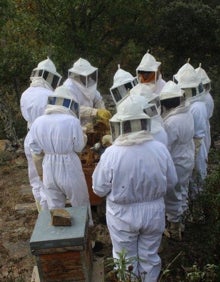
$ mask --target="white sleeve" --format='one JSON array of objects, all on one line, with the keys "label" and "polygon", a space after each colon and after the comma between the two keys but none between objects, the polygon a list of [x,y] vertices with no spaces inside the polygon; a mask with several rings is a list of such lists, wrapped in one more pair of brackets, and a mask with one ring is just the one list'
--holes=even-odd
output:
[{"label": "white sleeve", "polygon": [[76,153],[77,151],[77,153],[82,151],[86,144],[85,144],[87,140],[85,140],[85,138],[82,127],[81,128],[80,122],[77,118],[74,122],[74,129],[75,127],[74,136],[74,143],[73,148]]},{"label": "white sleeve", "polygon": [[174,188],[178,181],[175,165],[174,167],[174,164],[170,154],[169,155],[167,169],[167,193],[172,192]]},{"label": "white sleeve", "polygon": [[34,122],[29,132],[28,133],[29,137],[27,146],[28,145],[29,147],[32,155],[33,154],[40,155],[43,151],[41,147],[39,145],[36,139],[35,137],[34,139],[34,131],[35,127],[34,124],[35,124]]},{"label": "white sleeve", "polygon": [[102,97],[99,91],[96,91],[96,93],[93,103],[93,107],[97,109],[104,108],[105,108],[105,105]]},{"label": "white sleeve", "polygon": [[165,203],[166,213],[168,217],[180,215],[182,212],[181,199],[182,201],[181,194],[181,193],[179,185],[177,185],[178,181],[176,170],[173,162],[171,158],[171,156],[169,156],[167,166],[167,191],[165,197]]},{"label": "white sleeve", "polygon": [[105,153],[103,153],[100,160],[95,169],[92,176],[92,186],[94,193],[101,197],[103,197],[107,195],[111,192],[112,184],[112,173],[110,167],[107,163],[105,159]]}]

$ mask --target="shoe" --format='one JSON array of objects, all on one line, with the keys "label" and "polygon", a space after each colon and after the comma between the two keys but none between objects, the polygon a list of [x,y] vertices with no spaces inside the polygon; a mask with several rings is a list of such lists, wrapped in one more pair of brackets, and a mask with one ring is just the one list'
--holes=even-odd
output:
[{"label": "shoe", "polygon": [[180,223],[180,227],[181,233],[184,233],[185,229],[185,225],[186,224]]}]

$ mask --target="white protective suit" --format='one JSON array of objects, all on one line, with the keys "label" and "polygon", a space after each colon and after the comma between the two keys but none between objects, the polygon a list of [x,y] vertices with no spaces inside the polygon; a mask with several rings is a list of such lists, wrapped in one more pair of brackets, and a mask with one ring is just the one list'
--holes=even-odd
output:
[{"label": "white protective suit", "polygon": [[[208,156],[206,147],[205,142],[205,137],[207,133],[207,112],[206,107],[204,102],[200,100],[193,100],[191,103],[190,108],[190,112],[192,113],[194,121],[194,138],[201,138],[201,145],[195,160],[195,171],[198,173],[202,180],[204,180],[207,175],[207,160]],[[199,96],[198,99],[200,99]]]},{"label": "white protective suit", "polygon": [[[27,121],[27,127],[29,131],[31,127],[35,119],[44,114],[45,109],[47,105],[48,97],[52,95],[54,90],[59,84],[61,80],[61,74],[57,73],[56,68],[53,62],[48,58],[40,62],[39,62],[37,67],[33,69],[30,77],[31,83],[29,88],[22,93],[20,101],[20,107],[23,118]],[[41,208],[46,209],[48,208],[45,195],[44,194],[44,189],[43,184],[38,174],[37,170],[33,161],[31,153],[28,145],[30,138],[30,131],[28,133],[24,141],[24,149],[28,164],[28,172],[29,180],[37,206],[39,212]]]},{"label": "white protective suit", "polygon": [[[81,107],[80,111],[80,115],[84,116],[88,116],[92,115],[92,111],[90,114],[88,107],[89,108],[94,108],[96,109],[101,108],[105,108],[104,103],[102,97],[100,93],[96,88],[97,87],[92,87],[87,89],[84,87],[79,83],[70,78],[67,78],[63,85],[69,89],[72,93],[73,94],[73,98],[79,103]],[[96,115],[94,114],[93,114],[94,117]]]},{"label": "white protective suit", "polygon": [[178,85],[185,91],[186,101],[190,103],[190,112],[192,113],[194,121],[194,131],[195,153],[195,165],[191,183],[192,183],[191,196],[193,199],[197,193],[203,189],[203,181],[207,175],[207,159],[208,155],[204,140],[207,133],[207,120],[208,120],[206,107],[203,99],[204,93],[201,78],[196,72],[193,68],[189,68],[183,72],[180,76],[178,81]]},{"label": "white protective suit", "polygon": [[201,66],[201,62],[199,66],[199,67],[195,69],[195,70],[200,78],[204,87],[204,93],[202,96],[204,102],[205,102],[207,113],[207,132],[204,139],[205,144],[207,152],[208,155],[209,151],[211,145],[211,141],[210,122],[210,118],[212,117],[214,109],[214,102],[212,97],[209,91],[211,90],[211,81],[206,72]]},{"label": "white protective suit", "polygon": [[81,152],[85,145],[83,132],[78,119],[72,115],[59,112],[55,113],[46,114],[36,119],[32,126],[30,131],[31,133],[30,148],[32,153],[38,155],[43,151],[45,155],[43,161],[43,181],[45,188],[49,209],[58,208],[65,208],[66,198],[70,200],[72,206],[86,205],[89,209],[90,217],[90,225],[92,222],[88,190],[80,159],[77,153]]},{"label": "white protective suit", "polygon": [[[93,189],[96,194],[102,197],[106,196],[106,211],[107,223],[113,246],[113,257],[118,258],[117,252],[121,252],[123,248],[128,252],[127,257],[138,257],[143,260],[134,263],[134,272],[139,275],[147,272],[143,281],[157,281],[161,268],[161,260],[157,253],[165,226],[165,210],[164,197],[169,195],[166,208],[167,212],[172,213],[176,213],[178,208],[176,204],[176,197],[172,198],[173,189],[177,182],[177,177],[174,165],[170,155],[166,147],[159,142],[151,138],[147,139],[147,133],[140,135],[140,143],[138,134],[134,135],[133,142],[128,138],[129,134],[125,136],[119,136],[112,145],[105,150],[93,174]],[[142,140],[145,135],[146,141]]]},{"label": "white protective suit", "polygon": [[214,102],[212,96],[209,92],[206,92],[204,96],[204,100],[206,107],[208,120],[207,118],[207,133],[204,140],[207,152],[208,155],[210,149],[211,143],[211,132],[210,123],[210,119],[213,115],[214,109]]},{"label": "white protective suit", "polygon": [[162,75],[160,74],[155,84],[154,93],[156,94],[160,94],[162,89],[163,89],[164,85],[165,87],[166,82],[162,77]]},{"label": "white protective suit", "polygon": [[[182,208],[184,213],[188,208],[188,194],[189,182],[194,167],[194,163],[195,147],[193,139],[194,133],[194,122],[193,117],[189,109],[189,105],[185,106],[183,105],[171,110],[164,118],[164,127],[167,133],[168,139],[168,149],[170,153],[174,163],[176,170],[178,178],[178,182],[180,190],[180,198],[182,198]],[[171,222],[181,221],[174,217],[175,218],[171,218]]]},{"label": "white protective suit", "polygon": [[167,147],[168,143],[168,138],[166,130],[164,129],[164,125],[163,121],[160,116],[158,117],[152,117],[151,120],[151,133],[155,140],[156,140],[162,143]]},{"label": "white protective suit", "polygon": [[[100,93],[97,89],[97,80],[93,85],[87,86],[82,84],[82,82],[77,81],[77,73],[79,77],[80,75],[87,81],[88,76],[92,73],[98,72],[98,69],[92,66],[87,60],[80,58],[73,65],[73,66],[69,71],[69,76],[66,80],[63,85],[68,88],[71,92],[75,101],[79,103],[80,107],[80,119],[83,126],[88,123],[92,123],[92,119],[97,115],[97,109],[105,109],[104,102]],[[70,76],[73,72],[76,76]]]},{"label": "white protective suit", "polygon": [[[52,96],[53,92],[49,87],[45,87],[45,84],[38,81],[38,86],[31,86],[26,90],[22,93],[20,101],[20,107],[23,118],[27,121],[28,130],[30,130],[32,124],[36,118],[44,114],[45,109],[47,104],[48,96]],[[32,157],[29,146],[28,145],[30,137],[30,131],[28,131],[24,141],[24,149],[28,164],[28,174],[29,180],[35,200],[40,203],[40,204],[43,209],[47,209],[47,205],[46,198],[43,191],[43,184],[38,174],[34,163]]]}]

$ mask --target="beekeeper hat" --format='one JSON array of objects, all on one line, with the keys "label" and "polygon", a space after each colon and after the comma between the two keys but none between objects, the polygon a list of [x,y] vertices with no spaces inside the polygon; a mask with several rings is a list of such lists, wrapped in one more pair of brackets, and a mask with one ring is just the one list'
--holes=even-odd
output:
[{"label": "beekeeper hat", "polygon": [[76,80],[77,81],[87,88],[92,86],[97,83],[98,77],[98,68],[94,67],[86,60],[82,58],[79,58],[73,65],[73,67],[68,70],[68,77],[69,77]]},{"label": "beekeeper hat", "polygon": [[145,97],[147,100],[151,99],[154,95],[154,94],[151,87],[146,84],[142,83],[137,84],[130,92],[130,95],[141,96]]},{"label": "beekeeper hat", "polygon": [[89,61],[86,60],[82,58],[79,58],[73,65],[73,67],[68,70],[70,74],[71,73],[75,73],[80,75],[87,76],[94,72],[98,70],[98,68],[92,66],[89,62]]},{"label": "beekeeper hat", "polygon": [[183,97],[183,94],[184,92],[177,84],[170,80],[170,81],[167,82],[162,89],[160,93],[160,98],[161,102],[163,100],[179,97]]},{"label": "beekeeper hat", "polygon": [[173,75],[173,78],[174,82],[178,83],[176,82],[178,82],[180,77],[186,70],[190,70],[194,69],[193,66],[188,62],[190,62],[190,58],[188,58],[187,63],[186,63],[182,66],[180,67],[177,73]]},{"label": "beekeeper hat", "polygon": [[57,87],[54,92],[54,95],[49,97],[48,98],[48,105],[61,106],[62,106],[69,109],[71,111],[79,118],[79,103],[74,100],[71,91],[66,87],[62,85],[62,86]]},{"label": "beekeeper hat", "polygon": [[134,97],[128,96],[126,99],[121,102],[117,109],[117,113],[110,119],[110,126],[112,138],[113,142],[118,136],[125,134],[134,132],[138,132],[143,130],[150,131],[151,124],[150,117],[145,114],[143,110],[143,106],[141,101],[140,98],[143,99],[142,97]]},{"label": "beekeeper hat", "polygon": [[128,82],[134,81],[133,80],[137,77],[134,77],[131,73],[124,70],[119,66],[121,65],[118,65],[118,69],[115,74],[113,80],[113,84],[111,88],[115,88],[124,84]]},{"label": "beekeeper hat", "polygon": [[33,69],[33,70],[30,77],[31,81],[34,78],[38,77],[42,77],[45,81],[49,83],[53,89],[60,85],[60,84],[62,77],[56,70],[56,68],[54,64],[50,58],[48,57],[47,59],[40,62],[39,62],[37,67]]},{"label": "beekeeper hat", "polygon": [[[153,89],[146,84],[140,83],[134,87],[130,92],[130,95],[138,96],[142,96],[145,98],[146,102],[144,108],[144,110],[150,117],[157,116],[160,114],[160,106],[161,108],[160,100],[160,96],[152,91],[152,90]],[[149,113],[148,111],[149,109]]]},{"label": "beekeeper hat", "polygon": [[127,95],[128,95],[130,90],[138,83],[137,78],[135,77],[130,73],[120,68],[120,65],[118,65],[118,69],[115,74],[113,80],[113,84],[111,88],[110,87],[110,92],[114,102],[117,104]]},{"label": "beekeeper hat", "polygon": [[161,62],[156,61],[156,60],[149,52],[149,50],[143,57],[141,61],[136,70],[137,72],[140,71],[151,72],[155,72],[159,69],[158,68],[161,64]]},{"label": "beekeeper hat", "polygon": [[200,77],[203,84],[204,85],[210,83],[211,81],[206,72],[201,66],[201,62],[199,66],[199,67],[195,69],[195,70]]},{"label": "beekeeper hat", "polygon": [[140,97],[129,96],[119,104],[117,108],[117,113],[109,120],[112,121],[121,121],[137,119],[149,119],[149,115],[148,117],[143,111],[143,105],[141,104],[141,100],[142,102],[145,101],[139,98]]},{"label": "beekeeper hat", "polygon": [[196,72],[194,68],[192,69],[188,69],[183,72],[182,73],[179,77],[178,82],[179,87],[183,89],[188,88],[194,88],[198,87],[201,82],[201,78],[199,76]]}]

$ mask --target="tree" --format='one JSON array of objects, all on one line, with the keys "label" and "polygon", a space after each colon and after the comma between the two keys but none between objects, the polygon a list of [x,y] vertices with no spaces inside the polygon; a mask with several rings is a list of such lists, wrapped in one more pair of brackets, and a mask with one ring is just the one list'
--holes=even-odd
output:
[{"label": "tree", "polygon": [[86,59],[99,68],[99,86],[101,93],[108,94],[113,81],[113,77],[118,65],[135,75],[136,69],[143,55],[150,49],[153,56],[162,63],[162,70],[166,80],[171,79],[181,65],[190,57],[192,65],[196,68],[200,62],[214,81],[218,79],[219,73],[217,62],[220,61],[219,47],[220,43],[220,25],[219,18],[220,6],[217,6],[217,1],[203,1],[195,0],[191,1],[145,0],[135,0],[131,1],[117,0],[112,1],[80,0],[71,1],[65,0],[2,0],[0,12],[0,43],[1,47],[0,56],[1,63],[0,68],[1,94],[11,102],[13,115],[20,118],[19,103],[20,96],[24,89],[28,86],[30,73],[37,63],[49,56],[55,64],[58,72],[62,74],[64,79],[67,77],[68,70],[79,57]]}]

